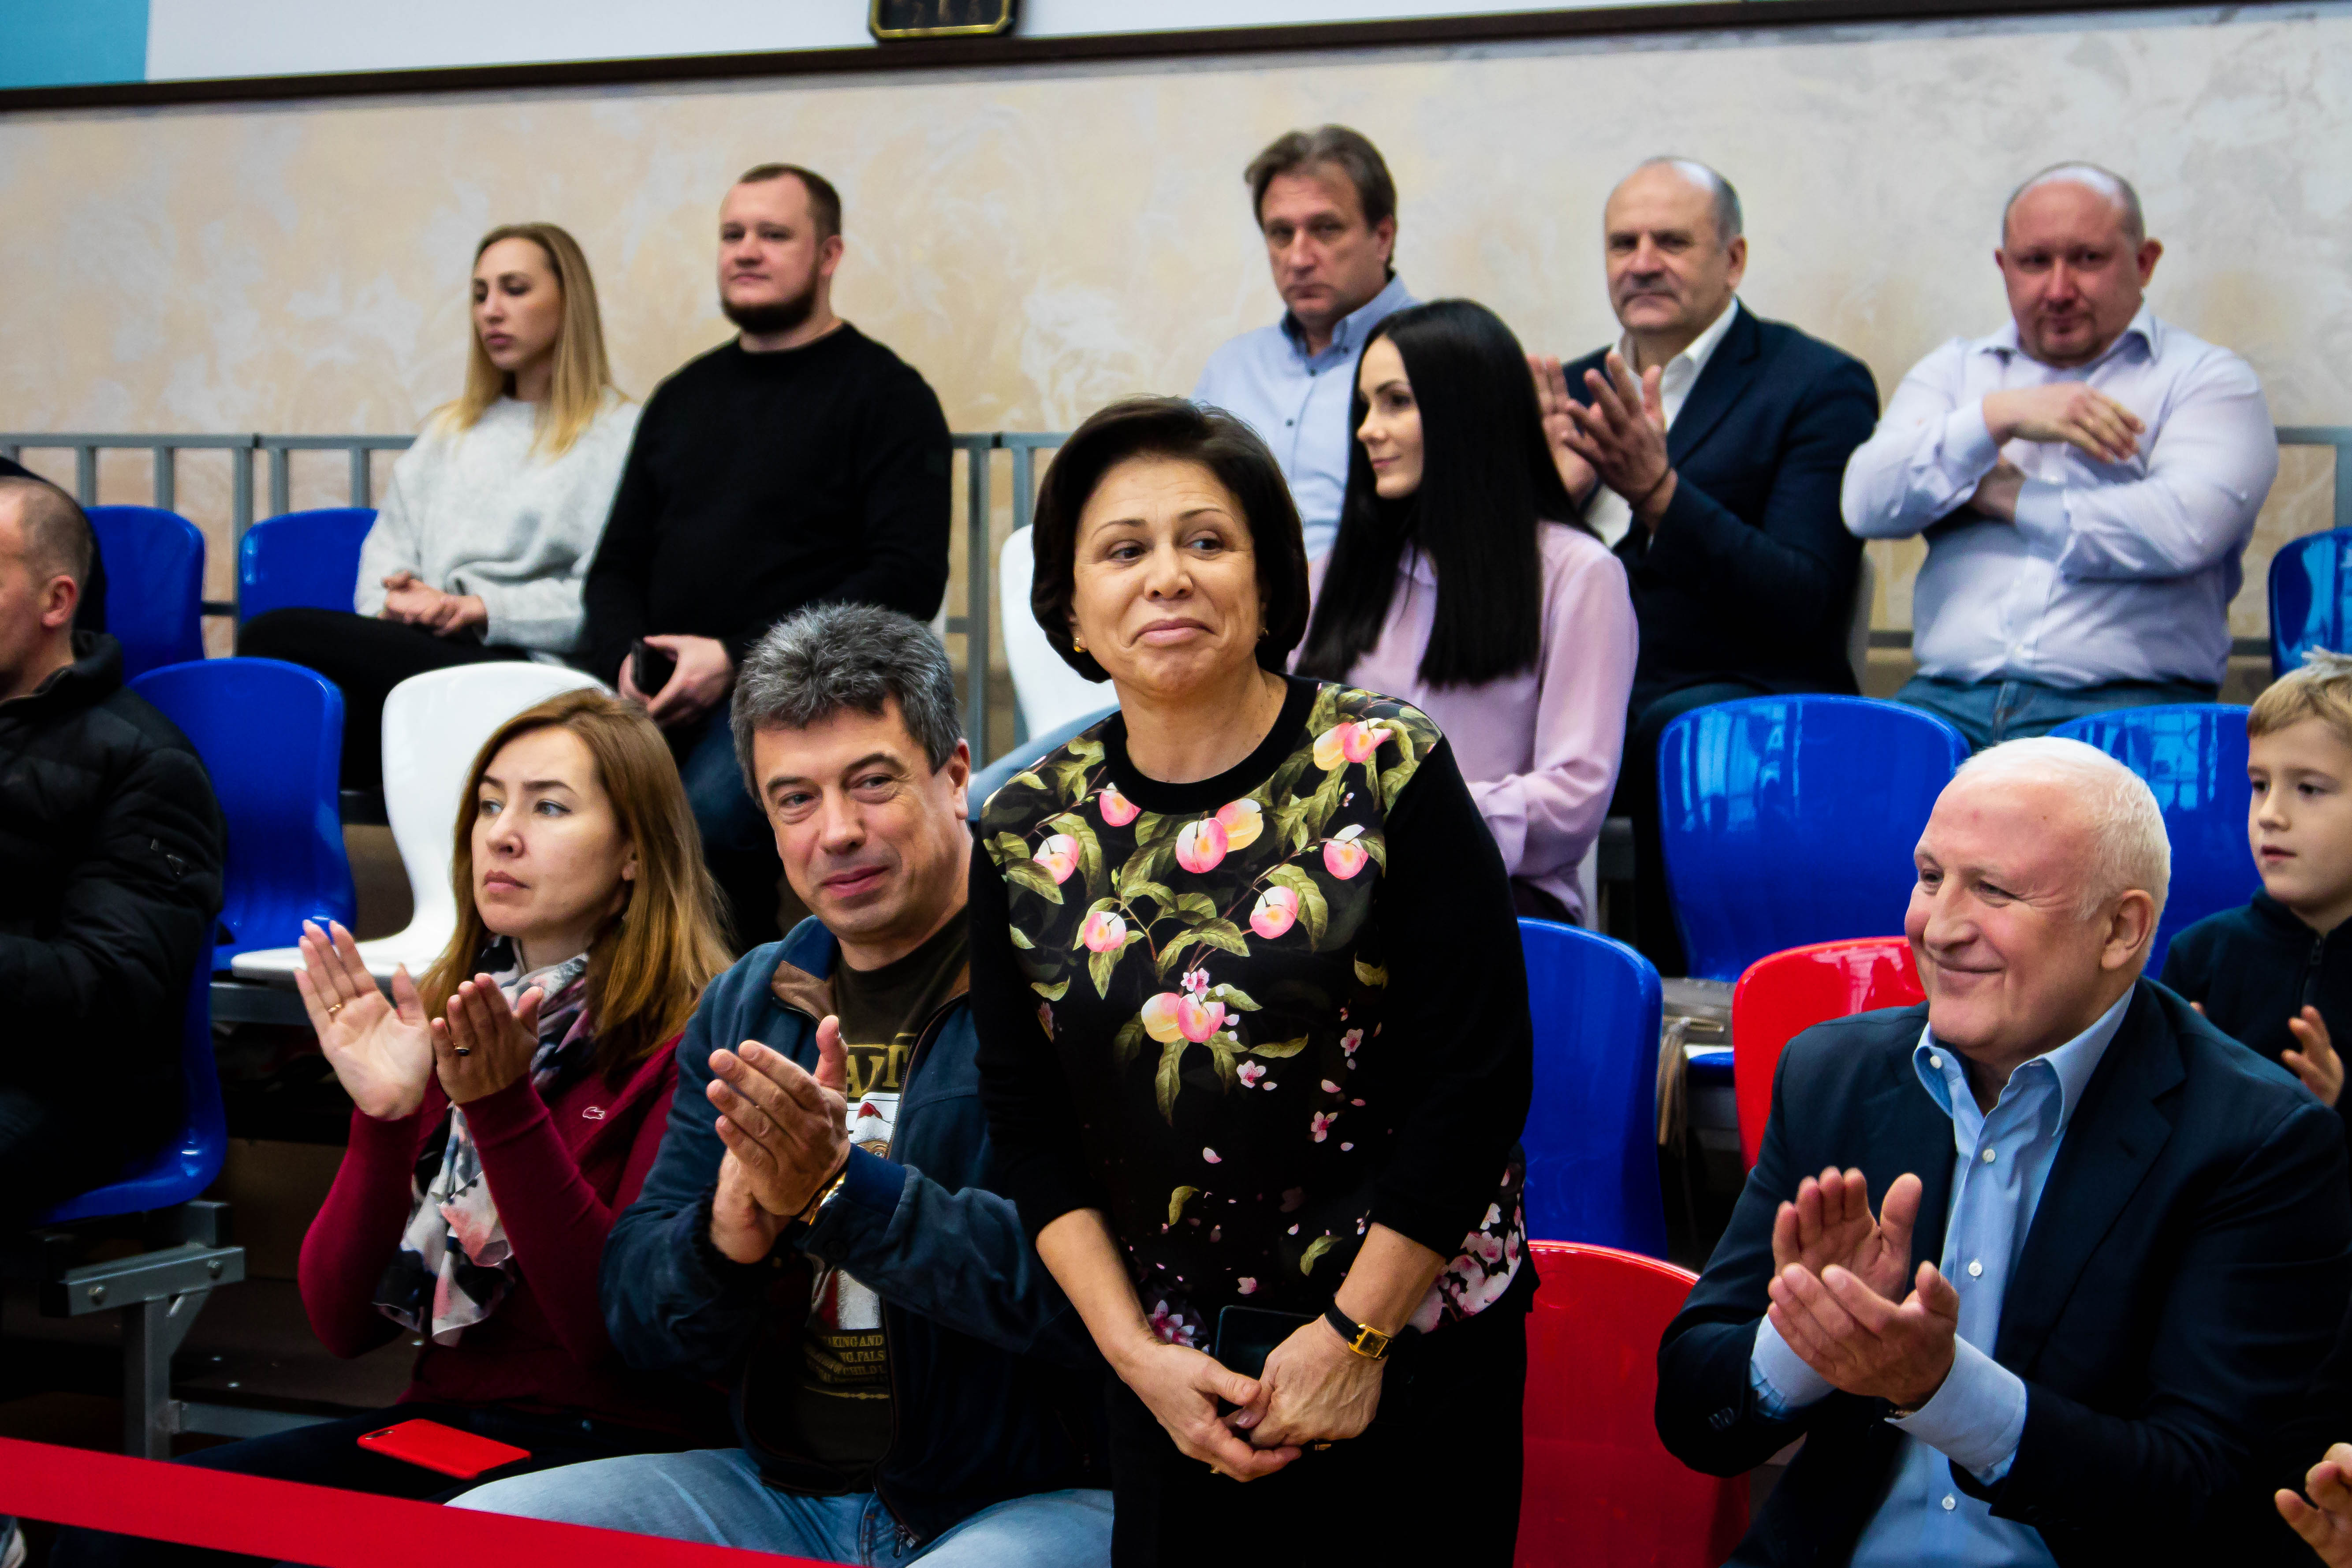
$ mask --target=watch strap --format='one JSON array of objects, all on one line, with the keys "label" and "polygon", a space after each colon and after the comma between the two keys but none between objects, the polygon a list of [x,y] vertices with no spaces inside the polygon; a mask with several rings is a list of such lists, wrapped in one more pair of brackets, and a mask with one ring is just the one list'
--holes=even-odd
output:
[{"label": "watch strap", "polygon": [[1356,1322],[1340,1309],[1335,1300],[1325,1310],[1324,1320],[1339,1333],[1349,1351],[1369,1360],[1381,1361],[1389,1357],[1394,1337],[1377,1329]]}]

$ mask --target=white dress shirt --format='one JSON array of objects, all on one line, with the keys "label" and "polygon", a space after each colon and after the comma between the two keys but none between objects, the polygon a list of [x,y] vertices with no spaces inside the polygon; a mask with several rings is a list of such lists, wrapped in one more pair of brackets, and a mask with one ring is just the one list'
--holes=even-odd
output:
[{"label": "white dress shirt", "polygon": [[[1988,338],[1948,342],[1907,374],[1870,439],[1851,458],[1843,485],[1843,520],[1863,539],[1927,535],[1929,549],[1913,594],[1914,647],[1921,674],[1963,682],[2016,679],[2064,689],[2117,680],[2220,682],[2231,647],[2226,609],[2242,583],[2242,555],[2279,465],[2274,430],[2260,383],[2242,359],[2158,319],[2144,306],[2112,346],[2088,365],[2061,369],[2042,364],[2022,352],[2013,321]],[[2105,464],[2064,443],[1991,440],[1981,405],[1987,394],[2073,380],[2088,383],[2145,422],[2134,457]],[[1966,510],[1976,485],[2004,457],[2026,475],[2012,525]]]},{"label": "white dress shirt", "polygon": [[[1736,296],[1712,323],[1661,369],[1660,397],[1666,428],[1669,432],[1700,374],[1734,322],[1739,309]],[[1604,484],[1597,487],[1586,510],[1586,521],[1612,550],[1634,522],[1629,500]],[[1619,351],[1631,369],[1637,362],[1630,334],[1620,341]]]}]

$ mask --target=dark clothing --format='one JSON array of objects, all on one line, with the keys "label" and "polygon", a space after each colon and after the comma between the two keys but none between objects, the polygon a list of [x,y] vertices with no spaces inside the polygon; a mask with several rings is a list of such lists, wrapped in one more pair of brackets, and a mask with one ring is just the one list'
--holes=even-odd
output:
[{"label": "dark clothing", "polygon": [[1116,1379],[1110,1388],[1111,1453],[1114,1474],[1113,1562],[1120,1568],[1190,1568],[1233,1559],[1234,1542],[1246,1542],[1249,1561],[1288,1565],[1399,1563],[1504,1568],[1514,1561],[1523,1468],[1523,1436],[1516,1395],[1527,1380],[1527,1315],[1534,1296],[1532,1276],[1524,1272],[1502,1302],[1439,1334],[1402,1338],[1383,1375],[1379,1410],[1364,1435],[1300,1458],[1269,1478],[1242,1485],[1179,1453],[1141,1400]]},{"label": "dark clothing", "polygon": [[1502,859],[1443,738],[1424,713],[1393,699],[1295,677],[1276,721],[1253,753],[1215,778],[1173,784],[1142,775],[1129,759],[1124,714],[1115,713],[1001,787],[984,807],[971,886],[973,1003],[990,1120],[1010,1189],[1032,1234],[1076,1208],[1103,1211],[1160,1337],[1206,1348],[1225,1305],[1319,1313],[1353,1262],[1369,1226],[1381,1223],[1451,1260],[1424,1311],[1436,1336],[1493,1302],[1524,1263],[1518,1140],[1531,1093],[1532,1042],[1522,950]]},{"label": "dark clothing", "polygon": [[783,875],[772,826],[744,784],[741,764],[734,749],[729,704],[722,702],[707,716],[665,731],[700,836],[704,858],[727,904],[727,923],[732,949],[739,953],[779,940],[780,882]]},{"label": "dark clothing", "polygon": [[[2258,1562],[2235,1510],[2270,1431],[2294,1412],[2352,1294],[2352,1196],[2339,1124],[2283,1070],[2224,1037],[2166,989],[2142,980],[2071,1118],[2003,1300],[1994,1358],[2027,1384],[2025,1428],[2009,1471],[1990,1488],[1956,1465],[1952,1481],[2001,1517],[2035,1527],[2064,1568],[2125,1562]],[[1953,1120],[1920,1083],[1913,1058],[1927,1017],[1924,1005],[1842,1018],[1800,1034],[1780,1058],[1761,1154],[1723,1240],[1660,1347],[1657,1426],[1668,1449],[1706,1474],[1738,1475],[1802,1436],[1805,1444],[1770,1495],[1733,1561],[1751,1564],[1843,1563],[1888,1486],[1900,1441],[1885,1402],[1836,1392],[1778,1422],[1764,1415],[1749,1377],[1756,1326],[1766,1307],[1775,1212],[1809,1171],[1859,1165],[1875,1198],[1905,1172],[1925,1183],[1913,1261],[1941,1258],[1955,1163]]]},{"label": "dark clothing", "polygon": [[[1873,432],[1879,406],[1874,383],[1862,362],[1786,324],[1762,320],[1742,308],[1696,379],[1668,435],[1668,452],[1679,481],[1654,536],[1637,519],[1615,549],[1626,567],[1642,638],[1632,706],[1635,719],[1656,698],[1683,687],[1729,680],[1769,693],[1857,690],[1846,651],[1862,546],[1842,521],[1840,491],[1846,459]],[[1566,367],[1570,395],[1589,402],[1583,374],[1602,367],[1605,349]]]},{"label": "dark clothing", "polygon": [[798,1332],[808,1306],[810,1258],[846,1268],[878,1295],[895,1384],[896,1433],[874,1479],[875,1489],[902,1527],[927,1540],[983,1507],[1034,1492],[1101,1484],[1099,1363],[1081,1321],[1031,1249],[1011,1201],[995,1191],[987,1125],[981,1110],[971,1012],[961,997],[927,1022],[909,1060],[889,1159],[853,1148],[843,1189],[810,1226],[789,1233],[765,1265],[736,1266],[709,1244],[709,1209],[724,1150],[707,1094],[711,1050],[757,1038],[812,1071],[817,1067],[816,1025],[833,1007],[830,981],[839,945],[814,919],[783,941],[750,952],[707,991],[677,1053],[679,1080],[660,1153],[639,1200],[615,1221],[604,1258],[601,1292],[613,1342],[636,1366],[734,1382],[737,1429],[772,1482],[792,1492],[838,1494],[853,1480],[792,1447],[777,1421],[801,1373]]},{"label": "dark clothing", "polygon": [[[36,1140],[71,1151],[58,1163],[21,1170],[0,1147],[0,1218],[28,1215],[100,1183],[172,1134],[182,1114],[181,1049],[186,996],[200,958],[208,960],[223,897],[226,827],[203,764],[184,735],[149,703],[122,687],[121,647],[108,635],[76,633],[76,660],[26,696],[0,703],[0,1089],[49,1107]],[[105,1093],[89,1093],[93,1063],[104,1063]]]},{"label": "dark clothing", "polygon": [[[2352,1053],[2352,921],[2322,936],[2266,893],[2257,893],[2248,905],[2201,919],[2172,937],[2161,982],[2186,1000],[2201,1005],[2210,1023],[2267,1059],[2277,1062],[2284,1051],[2300,1048],[2286,1024],[2306,1005],[2317,1007],[2336,1051]],[[2352,1093],[2339,1095],[2336,1110],[2352,1129]],[[2343,1440],[2352,1440],[2352,1425],[2347,1425]]]},{"label": "dark clothing", "polygon": [[948,577],[951,447],[939,400],[915,370],[846,323],[811,344],[784,352],[750,353],[732,342],[688,363],[648,398],[583,595],[590,671],[613,683],[634,639],[652,633],[720,639],[736,663],[772,625],[803,605],[826,600],[876,604],[929,620],[938,610]]},{"label": "dark clothing", "polygon": [[335,684],[344,699],[344,731],[341,757],[341,784],[346,790],[381,789],[383,709],[392,688],[417,674],[461,665],[526,658],[527,648],[485,645],[473,636],[441,637],[418,626],[326,608],[289,607],[258,616],[239,628],[236,651],[241,656],[280,659],[313,669]]},{"label": "dark clothing", "polygon": [[846,1057],[846,1095],[852,1102],[870,1091],[902,1093],[906,1067],[924,1026],[950,1002],[964,994],[969,957],[969,925],[957,918],[908,954],[874,971],[858,971],[845,964],[834,972],[835,1001]]},{"label": "dark clothing", "polygon": [[1687,959],[1675,921],[1663,849],[1657,753],[1664,731],[1674,720],[1694,709],[1773,693],[1745,683],[1716,682],[1679,688],[1629,714],[1623,760],[1609,815],[1629,817],[1634,839],[1634,900],[1633,944],[1664,976],[1681,976],[1687,971]]},{"label": "dark clothing", "polygon": [[[491,1407],[405,1403],[394,1406],[203,1450],[175,1462],[190,1468],[321,1486],[383,1497],[444,1502],[488,1482],[581,1462],[669,1448],[663,1436],[582,1419]],[[468,1480],[455,1478],[357,1447],[358,1437],[399,1423],[422,1418],[527,1450],[530,1457]],[[247,1568],[267,1559],[84,1529],[60,1531],[50,1552],[50,1568]]]},{"label": "dark clothing", "polygon": [[[106,579],[102,559],[94,548],[89,578],[81,585],[73,626],[77,632],[99,633],[106,631]],[[0,456],[0,478],[43,479],[38,475],[4,456]]]}]

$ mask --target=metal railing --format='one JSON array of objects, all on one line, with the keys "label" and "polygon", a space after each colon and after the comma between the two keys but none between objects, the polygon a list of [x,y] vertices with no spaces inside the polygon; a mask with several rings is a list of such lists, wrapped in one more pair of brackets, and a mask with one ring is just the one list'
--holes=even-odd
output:
[{"label": "metal railing", "polygon": [[[84,506],[99,504],[99,457],[105,451],[142,450],[153,454],[152,505],[171,510],[176,506],[178,453],[191,449],[230,452],[232,554],[256,519],[252,454],[267,454],[268,517],[291,510],[292,457],[295,452],[343,452],[348,459],[348,505],[363,508],[373,505],[373,454],[403,451],[415,443],[414,436],[316,436],[0,432],[0,456],[16,459],[23,450],[71,450],[75,458],[74,492]],[[944,631],[967,637],[966,724],[975,757],[989,758],[989,674],[993,648],[993,572],[998,538],[992,527],[993,451],[1007,451],[1012,464],[1012,530],[1028,527],[1033,513],[1038,453],[1058,447],[1066,437],[1061,433],[984,432],[953,435],[950,443],[965,457],[967,574],[964,613],[946,617]],[[238,608],[234,600],[203,602],[205,616],[234,618]]]},{"label": "metal railing", "polygon": [[[85,505],[97,504],[99,453],[108,450],[146,450],[153,455],[153,505],[171,510],[176,492],[176,458],[182,450],[231,451],[233,550],[255,520],[251,453],[268,454],[269,516],[290,510],[291,455],[299,451],[341,451],[348,454],[350,506],[373,505],[372,454],[402,451],[414,443],[413,436],[153,435],[0,432],[0,455],[15,459],[24,448],[74,451],[76,496]],[[992,527],[993,451],[1011,454],[1012,531],[1029,526],[1034,513],[1037,457],[1064,444],[1066,433],[997,431],[953,435],[950,443],[965,457],[967,569],[963,614],[949,616],[943,629],[967,638],[966,725],[975,758],[989,758],[989,676],[993,650],[993,572],[997,537]],[[2281,447],[2326,447],[2335,452],[2331,525],[2352,530],[2352,426],[2277,426]],[[1912,634],[1902,629],[1877,629],[1869,634],[1872,647],[1909,647]],[[2264,638],[2237,638],[2232,652],[2253,657],[2268,652]],[[235,602],[205,601],[207,616],[235,616]]]}]

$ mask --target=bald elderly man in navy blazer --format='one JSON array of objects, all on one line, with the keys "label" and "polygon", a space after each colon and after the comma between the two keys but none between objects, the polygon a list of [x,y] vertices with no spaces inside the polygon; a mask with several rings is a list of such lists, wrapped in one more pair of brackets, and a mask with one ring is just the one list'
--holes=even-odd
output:
[{"label": "bald elderly man in navy blazer", "polygon": [[1879,409],[1874,382],[1859,360],[1789,325],[1755,316],[1737,298],[1748,254],[1738,195],[1717,171],[1685,158],[1652,158],[1612,190],[1602,216],[1610,303],[1624,332],[1620,343],[1568,364],[1532,360],[1555,461],[1567,489],[1626,568],[1641,638],[1614,812],[1633,817],[1636,840],[1636,945],[1666,974],[1683,973],[1684,956],[1667,902],[1658,837],[1655,752],[1664,725],[1692,707],[1762,694],[1857,690],[1846,653],[1863,547],[1843,524],[1839,489],[1850,454],[1871,436]]},{"label": "bald elderly man in navy blazer", "polygon": [[1966,763],[1938,800],[1916,848],[1918,878],[1905,923],[1928,1002],[1817,1026],[1791,1041],[1780,1061],[1760,1155],[1724,1239],[1660,1346],[1657,1426],[1666,1447],[1695,1469],[1737,1475],[1805,1439],[1731,1561],[1739,1564],[1970,1565],[2310,1562],[2287,1531],[2246,1529],[2248,1494],[2270,1480],[2262,1452],[2273,1430],[2298,1414],[2352,1293],[2352,1205],[2342,1123],[2281,1067],[2225,1037],[2140,971],[2167,889],[2169,853],[2161,817],[2147,785],[2104,754],[2070,739],[2037,738],[1995,746]]}]

